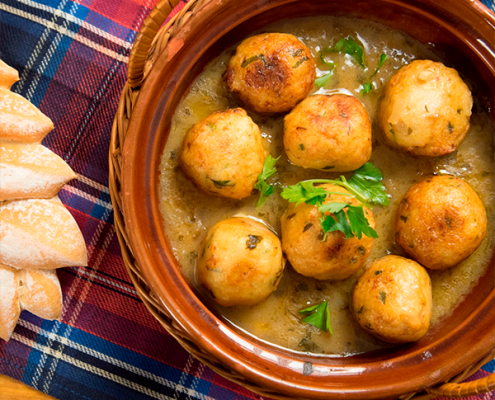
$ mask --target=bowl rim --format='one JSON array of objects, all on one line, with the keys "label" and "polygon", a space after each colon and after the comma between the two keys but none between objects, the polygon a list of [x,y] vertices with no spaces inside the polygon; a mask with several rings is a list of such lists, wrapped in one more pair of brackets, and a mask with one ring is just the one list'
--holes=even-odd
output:
[{"label": "bowl rim", "polygon": [[[330,395],[345,398],[371,398],[370,394],[377,398],[419,390],[427,384],[441,382],[479,359],[495,346],[495,329],[478,332],[473,336],[472,321],[476,317],[477,323],[487,325],[488,310],[495,308],[495,288],[464,323],[430,346],[438,351],[450,340],[451,345],[466,337],[472,337],[475,344],[464,352],[460,363],[454,364],[444,357],[436,357],[443,362],[434,379],[426,366],[422,374],[404,382],[390,382],[388,374],[384,373],[365,386],[353,385],[342,392],[342,382],[353,383],[365,372],[372,371],[378,373],[387,369],[382,360],[362,365],[322,363],[322,357],[310,356],[281,351],[276,354],[261,349],[217,319],[196,297],[180,273],[167,259],[173,256],[164,236],[157,227],[149,224],[161,220],[157,199],[157,193],[150,184],[156,177],[156,165],[162,155],[155,150],[159,147],[160,134],[148,137],[150,130],[158,131],[162,120],[154,115],[154,110],[168,106],[177,90],[177,84],[185,77],[187,70],[175,75],[161,92],[160,87],[168,72],[167,65],[172,57],[181,66],[187,65],[190,69],[207,49],[191,58],[181,53],[181,49],[191,30],[183,30],[158,58],[142,88],[131,119],[123,151],[123,211],[131,243],[148,284],[156,296],[185,332],[191,335],[194,341],[233,370],[253,381],[283,393],[327,399]],[[394,358],[394,362],[400,366],[402,375],[410,378],[412,366],[429,362],[428,355],[423,351],[417,351]],[[236,0],[213,1],[208,3],[188,24],[212,21],[219,6]],[[216,40],[227,33],[234,26],[224,23],[205,36],[204,40]],[[231,21],[237,20],[238,24],[255,15],[258,10],[252,5],[241,17],[232,14]],[[229,339],[220,343],[202,335],[207,327]],[[164,284],[172,282],[175,290],[179,284],[186,294],[186,299],[178,299],[179,290],[164,291]],[[267,362],[264,367],[254,364],[249,355],[254,351]],[[257,2],[272,7],[293,2],[296,0],[261,1]],[[495,31],[495,18],[480,6],[479,15],[488,14],[487,20]],[[298,376],[304,376],[308,382],[304,384],[294,381],[288,372],[296,372]],[[151,179],[143,180],[139,173],[144,170],[155,172]],[[495,53],[488,62],[495,77]],[[204,317],[193,321],[188,316],[190,312],[198,313]],[[306,377],[308,358],[312,360],[312,374]],[[155,269],[153,261],[159,261],[164,268]],[[144,195],[144,219],[142,197],[131,195],[136,192]],[[343,379],[338,382],[328,382],[328,377]],[[398,0],[379,0],[383,3],[398,3]],[[280,364],[285,364],[284,372],[280,372]],[[275,376],[266,375],[269,369]],[[143,154],[148,155],[142,162]],[[484,52],[483,59],[488,60]],[[415,4],[426,0],[418,0]],[[325,360],[335,360],[331,357]]]}]

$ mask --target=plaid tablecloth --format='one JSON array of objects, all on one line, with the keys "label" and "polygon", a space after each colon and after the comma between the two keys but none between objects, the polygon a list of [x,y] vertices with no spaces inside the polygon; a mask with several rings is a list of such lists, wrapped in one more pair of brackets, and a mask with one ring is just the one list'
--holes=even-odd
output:
[{"label": "plaid tablecloth", "polygon": [[[19,71],[20,81],[12,88],[38,107],[54,121],[55,128],[42,143],[63,158],[78,173],[78,178],[64,187],[58,195],[80,225],[88,247],[89,266],[82,268],[65,268],[58,271],[65,297],[62,321],[45,321],[24,311],[10,342],[0,341],[0,373],[10,376],[58,399],[82,400],[195,398],[202,399],[257,399],[261,397],[224,379],[194,359],[165,332],[141,302],[124,268],[113,223],[113,212],[108,189],[108,153],[112,123],[120,94],[125,82],[129,52],[139,28],[158,0],[0,0],[0,58]],[[477,379],[495,371],[493,360],[471,379]],[[475,398],[495,400],[495,392]],[[494,0],[482,0],[485,4],[495,10]]]}]

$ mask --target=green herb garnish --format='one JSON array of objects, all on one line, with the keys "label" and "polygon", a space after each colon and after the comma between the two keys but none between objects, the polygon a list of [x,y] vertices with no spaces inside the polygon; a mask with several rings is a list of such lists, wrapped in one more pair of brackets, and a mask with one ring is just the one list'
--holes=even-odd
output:
[{"label": "green herb garnish", "polygon": [[222,181],[218,180],[213,180],[212,178],[208,177],[213,183],[214,185],[217,189],[221,189],[224,187],[231,186],[235,186],[235,183],[230,183],[230,180],[226,180]]},{"label": "green herb garnish", "polygon": [[386,292],[385,292],[382,290],[379,291],[379,296],[382,303],[385,304],[386,300],[386,296],[387,296]]},{"label": "green herb garnish", "polygon": [[264,64],[265,68],[266,68],[268,64],[266,58],[264,54],[260,54],[251,57],[243,61],[241,65],[241,68],[244,68],[253,62],[258,60],[262,60]]},{"label": "green herb garnish", "polygon": [[[280,196],[292,203],[296,203],[296,206],[304,202],[313,205],[317,206],[322,215],[320,220],[322,225],[324,235],[322,240],[326,241],[326,233],[339,230],[343,232],[347,238],[354,237],[361,239],[363,235],[374,238],[378,237],[377,233],[369,224],[364,214],[363,206],[371,208],[369,204],[390,205],[386,189],[381,182],[382,178],[381,171],[371,163],[367,163],[355,171],[349,181],[343,176],[336,180],[319,179],[303,181],[284,189]],[[323,204],[327,195],[337,194],[357,198],[363,205],[353,206],[346,202],[334,202]],[[332,183],[346,188],[350,193],[328,191],[321,187],[315,187],[314,183]],[[324,215],[327,211],[334,215]]]},{"label": "green herb garnish", "polygon": [[370,81],[369,83],[365,83],[363,86],[362,93],[363,96],[368,93],[373,89],[372,83]]},{"label": "green herb garnish", "polygon": [[[372,75],[371,74],[370,80],[375,76],[388,58],[389,57],[385,54],[381,54],[379,64],[378,66]],[[366,82],[363,86],[362,93],[363,96],[368,93],[373,89],[372,83],[371,81],[367,83]]]},{"label": "green herb garnish", "polygon": [[333,336],[332,328],[330,322],[330,312],[328,306],[328,302],[329,301],[325,300],[321,303],[299,311],[300,315],[309,315],[301,321],[314,326],[326,332],[330,331]]},{"label": "green herb garnish", "polygon": [[340,39],[334,47],[328,47],[331,45],[329,44],[320,51],[320,58],[324,63],[328,65],[324,57],[324,53],[339,53],[343,52],[346,54],[350,55],[364,68],[366,68],[364,58],[364,53],[363,49],[359,44],[355,42],[353,38],[349,36],[350,37]]},{"label": "green herb garnish", "polygon": [[251,250],[255,249],[258,243],[263,240],[263,237],[257,235],[253,235],[249,234],[248,236],[248,240],[246,242],[247,249]]},{"label": "green herb garnish", "polygon": [[449,133],[452,133],[454,129],[454,126],[450,123],[452,122],[448,121],[448,127]]},{"label": "green herb garnish", "polygon": [[337,65],[338,64],[331,64],[335,67],[326,74],[318,78],[316,78],[314,83],[316,86],[321,88],[322,87],[326,86],[326,85],[332,76]]},{"label": "green herb garnish", "polygon": [[274,185],[266,184],[266,180],[272,176],[278,171],[274,166],[281,156],[275,159],[269,154],[266,158],[264,164],[262,172],[258,177],[258,181],[256,183],[254,187],[260,191],[260,196],[257,203],[256,207],[261,206],[271,194],[273,194],[274,189]]},{"label": "green herb garnish", "polygon": [[360,192],[364,198],[366,198],[369,203],[374,205],[389,206],[389,198],[387,194],[386,189],[382,182],[383,176],[380,169],[376,168],[372,163],[368,162],[354,172],[353,176],[349,179],[348,184],[353,187],[356,191]]},{"label": "green herb garnish", "polygon": [[310,57],[305,56],[301,58],[291,67],[294,69],[298,67],[304,62],[310,59],[308,58]]}]

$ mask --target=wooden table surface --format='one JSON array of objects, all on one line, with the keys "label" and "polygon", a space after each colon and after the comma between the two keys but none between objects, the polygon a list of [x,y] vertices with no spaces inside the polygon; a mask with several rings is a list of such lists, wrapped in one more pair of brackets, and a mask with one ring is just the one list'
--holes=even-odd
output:
[{"label": "wooden table surface", "polygon": [[48,395],[34,389],[24,384],[4,375],[0,374],[0,399],[3,400],[55,400],[54,398]]}]

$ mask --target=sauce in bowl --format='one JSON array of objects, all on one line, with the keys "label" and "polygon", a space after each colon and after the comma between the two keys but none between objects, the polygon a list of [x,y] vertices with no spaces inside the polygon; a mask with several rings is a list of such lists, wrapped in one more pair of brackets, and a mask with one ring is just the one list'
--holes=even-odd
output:
[{"label": "sauce in bowl", "polygon": [[[387,254],[400,254],[393,241],[393,223],[398,203],[412,185],[433,174],[450,174],[462,178],[477,192],[486,208],[488,217],[488,228],[486,237],[476,252],[458,266],[442,271],[429,271],[433,287],[433,309],[432,326],[448,316],[469,292],[484,272],[492,254],[494,231],[494,163],[493,128],[487,115],[474,106],[470,130],[456,152],[446,156],[430,158],[414,158],[395,151],[383,143],[376,121],[377,109],[384,86],[399,68],[417,59],[441,60],[420,44],[400,32],[367,21],[330,17],[316,17],[279,22],[262,31],[293,33],[309,47],[316,59],[317,75],[322,76],[329,69],[319,60],[318,52],[330,42],[332,46],[340,39],[350,35],[363,46],[367,69],[363,69],[350,56],[338,53],[327,55],[327,59],[339,64],[325,88],[314,88],[310,94],[333,93],[352,94],[362,102],[371,118],[373,129],[373,152],[370,160],[382,171],[386,188],[391,197],[389,207],[373,207],[379,238],[375,240],[373,250],[366,265]],[[167,234],[183,273],[191,286],[196,286],[195,265],[199,245],[210,227],[220,220],[236,215],[248,215],[262,220],[280,233],[280,218],[288,203],[278,195],[272,195],[261,207],[256,208],[257,194],[242,200],[233,200],[209,195],[199,191],[182,173],[178,166],[178,150],[187,131],[197,122],[216,111],[241,106],[228,91],[222,77],[234,48],[229,48],[210,63],[196,79],[176,110],[160,167],[160,206],[167,230]],[[264,340],[297,351],[342,355],[348,355],[374,350],[388,345],[364,332],[356,323],[349,308],[349,298],[359,273],[343,281],[321,281],[301,276],[288,266],[277,290],[266,301],[251,307],[217,307],[219,313],[242,329]],[[260,128],[267,151],[274,157],[282,156],[276,165],[278,172],[273,179],[285,187],[303,180],[319,178],[336,179],[340,174],[304,169],[290,164],[283,149],[283,117],[264,117],[248,111],[249,115]],[[333,336],[301,321],[297,311],[325,299],[329,301]],[[361,93],[362,85],[368,81],[377,66],[382,53],[388,54],[388,60],[373,78],[374,89],[363,97]]]}]

